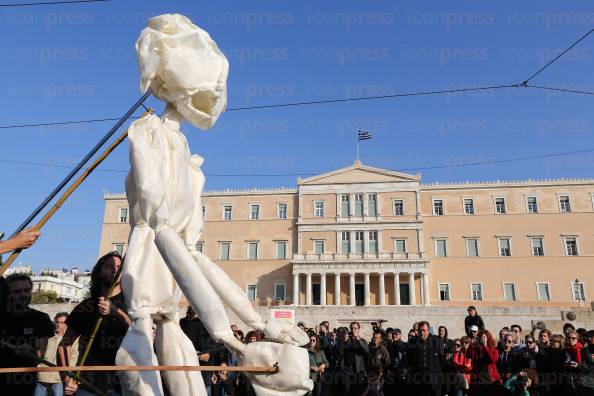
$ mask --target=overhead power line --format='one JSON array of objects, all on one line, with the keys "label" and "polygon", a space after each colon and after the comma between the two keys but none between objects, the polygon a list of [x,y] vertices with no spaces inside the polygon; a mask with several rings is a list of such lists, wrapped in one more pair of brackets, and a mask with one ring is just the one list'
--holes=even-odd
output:
[{"label": "overhead power line", "polygon": [[537,85],[528,85],[527,88],[532,88],[546,90],[556,91],[569,93],[573,93],[589,95],[594,95],[594,92],[588,91],[579,90],[562,88],[545,86]]},{"label": "overhead power line", "polygon": [[108,2],[112,0],[72,0],[70,1],[59,1],[45,2],[23,3],[6,3],[0,4],[0,7],[21,7],[30,6],[51,5],[57,5],[70,4],[81,3],[104,2]]},{"label": "overhead power line", "polygon": [[[466,167],[487,165],[505,163],[518,162],[531,160],[565,156],[594,152],[594,147],[580,150],[518,157],[496,160],[492,160],[472,162],[457,164],[446,164],[431,166],[407,168],[401,168],[397,170],[410,172],[413,171],[442,169]],[[301,176],[314,176],[323,172],[317,173],[299,173],[261,174],[239,173],[206,173],[206,176],[213,177],[278,177]],[[73,166],[68,165],[50,164],[37,162],[7,159],[5,158],[0,158],[0,162],[12,163],[26,165],[45,167],[62,168],[73,168]],[[127,173],[128,171],[124,170],[97,168],[96,171],[119,173]]]},{"label": "overhead power line", "polygon": [[[359,97],[352,98],[309,101],[294,102],[264,105],[256,105],[252,106],[228,108],[227,111],[238,111],[253,110],[271,108],[300,106],[359,101],[372,100],[391,99],[405,97],[435,95],[448,94],[477,91],[492,90],[506,88],[517,88],[517,85],[510,84],[508,85],[500,85],[462,88],[457,88],[442,90],[421,91],[388,95]],[[7,129],[31,127],[53,126],[64,125],[102,122],[119,120],[119,117],[115,118],[108,118],[55,122],[51,122],[31,124],[17,124],[0,126],[0,129]],[[139,117],[130,117],[134,119]]]},{"label": "overhead power line", "polygon": [[546,69],[560,58],[571,49],[582,41],[587,37],[593,32],[594,32],[594,29],[592,29],[586,33],[554,58],[538,70],[522,83],[524,85],[528,84],[530,81]]}]

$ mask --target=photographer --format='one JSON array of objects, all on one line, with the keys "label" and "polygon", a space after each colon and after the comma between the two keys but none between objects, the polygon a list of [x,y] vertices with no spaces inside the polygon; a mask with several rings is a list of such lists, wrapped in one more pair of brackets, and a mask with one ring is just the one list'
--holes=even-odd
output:
[{"label": "photographer", "polygon": [[531,385],[531,381],[528,375],[525,371],[520,371],[517,375],[513,375],[507,379],[503,385],[504,388],[508,391],[510,395],[515,396],[530,396],[529,388]]},{"label": "photographer", "polygon": [[369,352],[368,343],[360,337],[360,325],[357,321],[350,324],[350,332],[346,333],[343,337],[341,345],[342,365],[346,383],[346,394],[352,396],[357,396],[365,394],[367,390],[367,378],[366,365]]}]

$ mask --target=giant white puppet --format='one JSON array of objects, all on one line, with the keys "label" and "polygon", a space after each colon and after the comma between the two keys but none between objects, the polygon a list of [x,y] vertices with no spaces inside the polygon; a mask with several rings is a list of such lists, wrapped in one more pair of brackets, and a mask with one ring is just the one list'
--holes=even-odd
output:
[{"label": "giant white puppet", "polygon": [[[191,342],[180,329],[177,320],[178,303],[183,292],[214,339],[225,344],[237,357],[240,365],[270,366],[278,362],[279,370],[276,374],[248,374],[258,396],[287,395],[302,395],[312,388],[307,351],[297,346],[307,343],[309,338],[299,329],[272,321],[265,323],[252,307],[244,292],[215,263],[194,248],[203,228],[201,197],[205,179],[200,169],[203,159],[190,153],[186,139],[179,127],[184,120],[202,129],[209,129],[225,109],[228,62],[208,33],[197,27],[186,17],[174,13],[151,18],[136,43],[142,91],[150,90],[155,96],[167,103],[165,113],[160,117],[150,115],[134,122],[129,129],[131,169],[126,180],[126,190],[131,213],[131,233],[122,276],[122,286],[133,323],[122,343],[116,359],[117,364],[126,365],[164,364],[169,365],[199,365],[198,359]],[[120,374],[125,395],[163,395],[159,372],[129,372]],[[164,372],[163,378],[172,395],[207,395],[199,372]],[[247,326],[263,331],[270,341],[244,345],[234,337],[224,308],[225,303]],[[157,326],[153,348],[153,321]]]}]

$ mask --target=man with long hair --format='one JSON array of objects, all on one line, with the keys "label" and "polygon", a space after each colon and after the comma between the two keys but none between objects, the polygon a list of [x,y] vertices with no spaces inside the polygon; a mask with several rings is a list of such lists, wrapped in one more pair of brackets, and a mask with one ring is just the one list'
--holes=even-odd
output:
[{"label": "man with long hair", "polygon": [[[58,358],[60,366],[67,366],[69,359],[69,349],[77,338],[81,337],[79,344],[79,359],[81,358],[97,320],[103,316],[101,325],[84,364],[89,365],[114,365],[117,351],[130,323],[124,297],[118,279],[114,279],[117,272],[123,261],[121,255],[117,252],[111,252],[101,257],[92,270],[90,288],[90,298],[84,300],[76,306],[67,319],[66,323],[68,327],[58,349]],[[100,372],[90,373],[84,372],[80,375],[90,383],[110,396],[121,394],[121,388],[115,372]],[[76,393],[77,396],[88,395],[84,389],[79,389],[79,384],[70,378],[65,378],[64,394],[69,395]],[[115,281],[115,286],[110,296],[106,295]]]}]

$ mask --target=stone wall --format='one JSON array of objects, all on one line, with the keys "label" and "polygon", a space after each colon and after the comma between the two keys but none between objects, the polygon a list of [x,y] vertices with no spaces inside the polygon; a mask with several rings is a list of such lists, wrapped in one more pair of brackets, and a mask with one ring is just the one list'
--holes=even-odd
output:
[{"label": "stone wall", "polygon": [[[424,306],[382,306],[355,307],[349,306],[336,307],[330,306],[301,306],[297,307],[285,306],[286,309],[295,309],[296,321],[304,321],[307,327],[312,327],[324,320],[329,320],[331,329],[341,326],[347,326],[350,322],[355,320],[360,322],[363,333],[366,337],[371,335],[371,321],[386,320],[382,327],[399,327],[405,335],[416,321],[428,320],[436,333],[438,325],[443,325],[448,328],[450,337],[458,337],[464,334],[464,318],[467,314],[464,308],[459,308]],[[563,324],[567,322],[566,314],[573,311],[576,315],[576,320],[570,321],[576,328],[583,327],[589,329],[594,329],[594,312],[588,308],[573,309],[552,307],[548,308],[538,307],[483,307],[478,306],[479,313],[483,318],[487,329],[493,332],[495,337],[501,327],[519,324],[524,329],[532,329],[534,324],[541,320],[552,332],[560,332]],[[39,304],[32,307],[47,313],[52,319],[56,312],[69,312],[74,308],[75,304]],[[232,313],[228,311],[230,323],[234,323],[245,330],[248,328]],[[270,315],[268,307],[256,307],[260,314],[267,319]],[[179,315],[183,317],[186,308],[182,308]]]}]

